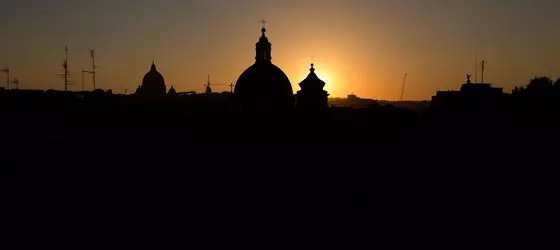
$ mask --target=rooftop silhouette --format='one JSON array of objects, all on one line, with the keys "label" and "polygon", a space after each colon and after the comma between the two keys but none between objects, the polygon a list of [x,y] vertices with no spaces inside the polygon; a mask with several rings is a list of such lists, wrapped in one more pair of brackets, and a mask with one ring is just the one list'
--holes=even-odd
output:
[{"label": "rooftop silhouette", "polygon": [[[245,71],[236,73],[237,81],[212,76],[212,84],[207,69],[181,67],[201,80],[194,85],[181,84],[169,70],[179,68],[177,61],[153,62],[147,74],[147,64],[131,71],[142,81],[133,94],[123,94],[111,87],[120,86],[116,79],[97,78],[99,85],[112,88],[76,91],[69,87],[69,60],[64,61],[64,90],[11,88],[12,67],[3,71],[8,74],[6,88],[0,88],[0,131],[4,131],[0,145],[1,178],[14,196],[30,200],[35,194],[42,205],[26,207],[41,208],[57,202],[53,197],[72,202],[80,198],[88,201],[74,207],[114,210],[123,206],[141,224],[146,213],[134,214],[135,208],[147,209],[149,215],[166,215],[172,222],[177,214],[207,218],[206,214],[230,212],[239,204],[259,203],[267,199],[299,211],[310,200],[326,200],[324,207],[343,206],[365,200],[382,207],[383,212],[368,212],[383,217],[389,214],[406,215],[415,212],[411,217],[431,218],[447,209],[446,217],[472,215],[447,208],[460,207],[472,212],[507,203],[498,210],[503,211],[524,199],[550,200],[555,189],[546,186],[554,175],[555,149],[546,142],[558,140],[560,105],[560,81],[539,75],[509,93],[507,89],[484,81],[484,64],[480,82],[454,70],[443,73],[458,76],[450,92],[424,86],[433,95],[431,101],[402,101],[408,73],[401,85],[401,71],[396,74],[395,101],[362,98],[359,90],[345,98],[331,98],[333,80],[349,89],[360,85],[351,73],[329,78],[329,60],[307,62],[296,70],[288,63],[286,40],[307,42],[287,37],[275,41],[285,41],[273,58],[287,72],[300,70],[306,74],[287,74],[273,63],[271,40],[268,36],[278,31],[263,26],[255,48],[254,62]],[[220,33],[219,43],[231,40],[227,47],[242,51],[251,44],[236,46],[234,39],[223,39]],[[340,68],[354,67],[361,62],[340,60]],[[187,210],[202,204],[211,208],[194,214]],[[366,52],[355,59],[374,60]],[[204,58],[210,58],[214,51],[204,50]],[[351,53],[354,47],[350,44],[342,53]],[[409,80],[414,81],[418,72],[411,71]],[[345,32],[332,37],[335,44],[338,36],[347,37]],[[252,61],[252,55],[240,53]],[[168,214],[170,208],[178,210]]]}]

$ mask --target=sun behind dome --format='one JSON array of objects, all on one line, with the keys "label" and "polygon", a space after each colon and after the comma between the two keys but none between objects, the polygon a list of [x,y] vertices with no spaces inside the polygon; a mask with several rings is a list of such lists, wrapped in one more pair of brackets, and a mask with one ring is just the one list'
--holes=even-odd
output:
[{"label": "sun behind dome", "polygon": [[301,90],[297,92],[296,97],[296,105],[299,110],[308,111],[323,111],[328,109],[328,92],[323,89],[326,83],[318,77],[315,71],[313,62],[311,65],[310,72],[306,78],[300,83]]},{"label": "sun behind dome", "polygon": [[256,52],[255,63],[242,73],[237,81],[234,92],[236,99],[244,110],[269,111],[280,111],[291,110],[294,106],[294,96],[292,86],[288,78],[285,73],[271,62],[271,44],[265,34],[267,29],[263,28],[261,37],[256,45]]}]

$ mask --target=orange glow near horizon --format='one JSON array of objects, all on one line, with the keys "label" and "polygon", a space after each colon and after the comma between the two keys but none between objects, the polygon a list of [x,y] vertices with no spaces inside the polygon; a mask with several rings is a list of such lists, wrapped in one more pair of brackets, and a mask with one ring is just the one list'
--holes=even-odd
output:
[{"label": "orange glow near horizon", "polygon": [[[272,62],[284,71],[290,80],[294,93],[300,89],[298,84],[308,75],[311,61],[315,64],[316,73],[326,84],[325,88],[332,97],[345,97],[351,93],[360,97],[387,100],[400,100],[404,74],[408,73],[404,100],[428,100],[439,90],[457,90],[466,80],[465,74],[475,75],[475,55],[486,61],[485,81],[509,92],[513,87],[527,84],[531,78],[537,76],[560,77],[559,46],[560,34],[547,32],[554,29],[559,17],[554,12],[560,5],[560,1],[544,0],[538,6],[526,1],[506,2],[498,1],[488,4],[486,0],[459,1],[372,1],[350,0],[271,1],[239,0],[146,1],[132,6],[125,1],[99,1],[94,4],[84,0],[55,3],[40,1],[31,9],[22,1],[13,0],[3,7],[4,15],[0,15],[0,21],[25,20],[5,27],[7,36],[0,41],[0,68],[10,67],[12,77],[20,79],[20,89],[64,89],[63,79],[55,74],[62,72],[60,65],[64,59],[64,45],[69,47],[69,70],[73,73],[71,90],[81,90],[80,68],[91,69],[91,60],[87,50],[96,48],[97,88],[112,89],[114,93],[134,93],[154,59],[158,70],[164,76],[168,89],[172,86],[179,92],[192,91],[203,92],[208,73],[211,79],[215,92],[229,91],[229,83],[235,83],[242,72],[254,63],[255,43],[259,40],[262,19],[267,19],[267,35],[272,45]],[[85,90],[91,90],[92,83],[91,76],[85,75]],[[469,13],[477,13],[484,18],[473,18]]]}]

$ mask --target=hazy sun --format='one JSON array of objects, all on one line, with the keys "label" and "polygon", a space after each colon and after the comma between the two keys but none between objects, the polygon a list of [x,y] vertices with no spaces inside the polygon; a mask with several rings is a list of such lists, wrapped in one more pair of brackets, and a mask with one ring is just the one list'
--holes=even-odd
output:
[{"label": "hazy sun", "polygon": [[324,89],[325,90],[330,93],[332,97],[334,93],[332,92],[336,92],[336,87],[335,89],[336,83],[333,81],[335,80],[331,75],[329,72],[316,72],[317,76],[323,81],[326,83]]},{"label": "hazy sun", "polygon": [[[328,91],[331,97],[338,96],[339,93],[334,93],[338,91],[337,84],[337,79],[334,72],[330,70],[330,67],[325,63],[315,63],[314,67],[315,69],[315,73],[321,80],[325,82],[324,90]],[[298,67],[299,75],[298,79],[302,79],[297,81],[298,83],[309,75],[310,71],[309,70],[310,66],[308,64],[307,67],[301,66]],[[304,72],[302,68],[306,68]],[[299,86],[295,86],[295,87],[299,89]]]},{"label": "hazy sun", "polygon": [[[319,73],[316,73],[318,77],[326,83],[328,84],[330,82],[330,78],[328,74],[329,73],[323,72]],[[326,84],[325,87],[327,86]]]}]

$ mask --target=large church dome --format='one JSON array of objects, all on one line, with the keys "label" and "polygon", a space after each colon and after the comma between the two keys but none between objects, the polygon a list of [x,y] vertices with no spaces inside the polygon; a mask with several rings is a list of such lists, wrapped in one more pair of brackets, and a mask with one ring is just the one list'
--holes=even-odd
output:
[{"label": "large church dome", "polygon": [[256,59],[255,63],[243,72],[237,81],[234,92],[236,98],[244,108],[262,110],[288,110],[294,107],[294,98],[292,86],[288,78],[285,73],[271,62],[271,45],[265,33],[267,29],[263,28],[261,37],[256,45]]},{"label": "large church dome", "polygon": [[163,85],[164,86],[165,85],[165,81],[162,75],[157,71],[154,61],[151,66],[151,67],[150,71],[146,73],[143,79],[142,84],[144,87],[151,86],[159,85],[159,86]]},{"label": "large church dome", "polygon": [[150,71],[146,73],[143,79],[141,87],[142,91],[142,94],[146,96],[162,96],[166,94],[166,88],[165,81],[162,75],[157,70],[154,62],[153,61]]}]

